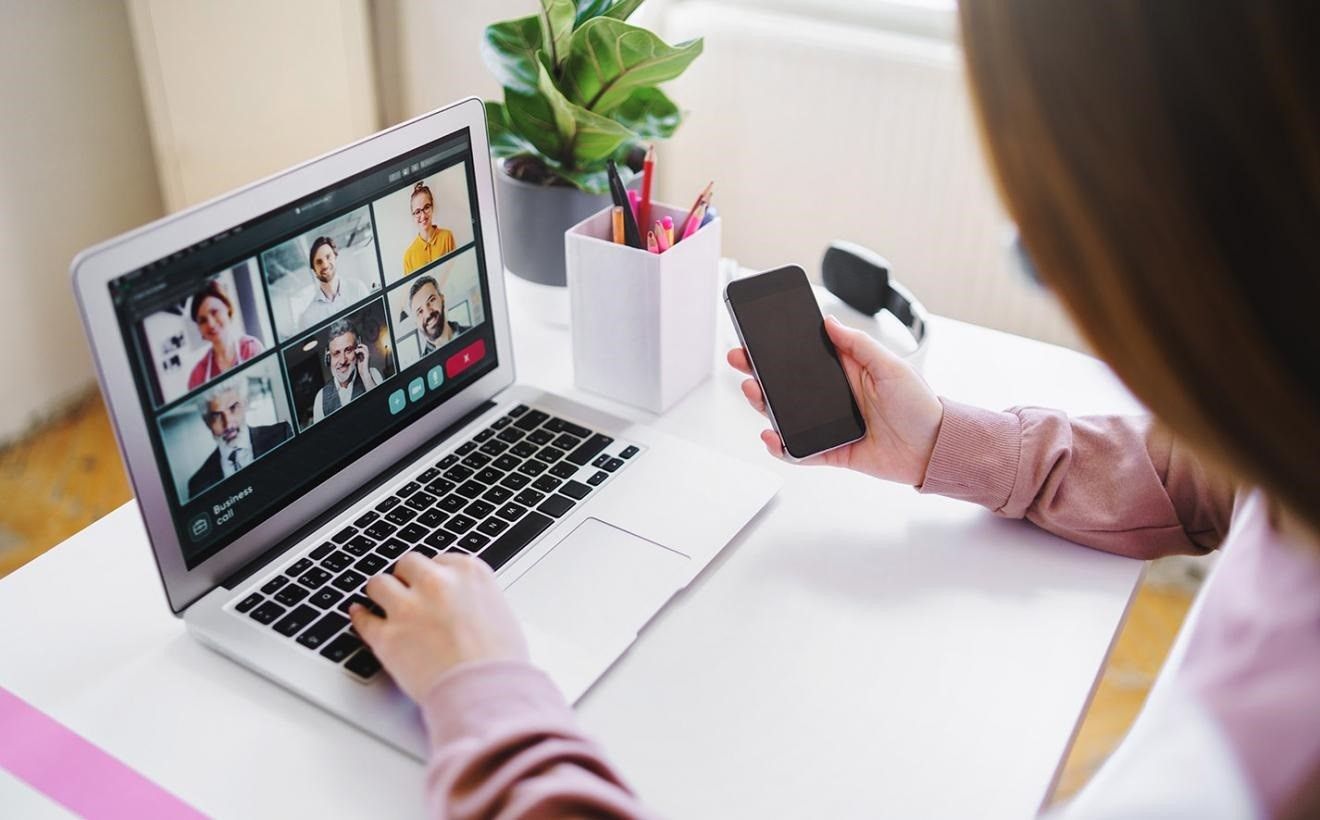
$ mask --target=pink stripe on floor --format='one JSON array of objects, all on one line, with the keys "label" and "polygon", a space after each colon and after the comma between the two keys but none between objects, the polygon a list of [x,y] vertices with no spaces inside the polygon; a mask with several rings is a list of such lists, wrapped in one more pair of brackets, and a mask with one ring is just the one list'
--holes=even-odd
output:
[{"label": "pink stripe on floor", "polygon": [[203,815],[161,787],[10,692],[0,686],[0,767],[74,813],[93,820],[139,820],[143,818],[199,818]]}]

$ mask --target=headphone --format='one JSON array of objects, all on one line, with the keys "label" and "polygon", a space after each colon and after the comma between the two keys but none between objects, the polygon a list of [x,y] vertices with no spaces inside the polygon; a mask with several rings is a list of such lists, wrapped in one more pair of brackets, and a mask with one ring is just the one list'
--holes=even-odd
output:
[{"label": "headphone", "polygon": [[882,340],[883,334],[878,319],[881,312],[886,311],[896,318],[912,337],[916,348],[899,354],[918,363],[924,356],[928,341],[926,310],[910,291],[891,278],[889,262],[873,251],[852,242],[834,241],[827,249],[821,262],[822,280],[826,289],[858,316],[849,321],[840,315],[841,320]]},{"label": "headphone", "polygon": [[[324,363],[327,368],[331,367],[331,354],[328,348],[324,352]],[[355,347],[355,348],[363,344],[359,339]],[[362,361],[362,356],[357,359]],[[356,339],[356,332],[355,337]]]}]

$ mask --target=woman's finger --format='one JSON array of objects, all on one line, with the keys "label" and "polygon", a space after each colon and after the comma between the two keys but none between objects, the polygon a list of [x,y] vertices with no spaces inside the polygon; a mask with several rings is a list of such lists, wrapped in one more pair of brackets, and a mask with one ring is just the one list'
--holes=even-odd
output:
[{"label": "woman's finger", "polygon": [[735,369],[748,375],[752,374],[751,365],[744,348],[739,347],[729,350],[726,355],[727,362]]}]

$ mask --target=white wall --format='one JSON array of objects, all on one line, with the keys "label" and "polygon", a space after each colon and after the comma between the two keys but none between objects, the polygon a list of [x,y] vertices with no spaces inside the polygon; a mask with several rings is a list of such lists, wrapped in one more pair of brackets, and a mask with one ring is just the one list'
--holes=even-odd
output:
[{"label": "white wall", "polygon": [[0,303],[5,317],[5,352],[0,357],[0,442],[13,438],[39,418],[91,385],[94,379],[82,329],[75,310],[68,273],[71,256],[84,247],[159,216],[161,205],[125,8],[121,2],[81,2],[77,0],[0,0],[0,113],[0,246],[6,250],[0,269]]}]

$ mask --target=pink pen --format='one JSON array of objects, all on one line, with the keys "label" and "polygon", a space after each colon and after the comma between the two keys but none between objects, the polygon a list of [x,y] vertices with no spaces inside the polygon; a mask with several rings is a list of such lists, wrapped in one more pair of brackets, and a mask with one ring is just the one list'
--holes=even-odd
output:
[{"label": "pink pen", "polygon": [[[628,190],[628,199],[633,214],[634,220],[638,219],[640,196],[638,192],[634,190]],[[639,221],[639,226],[642,226]]]}]

